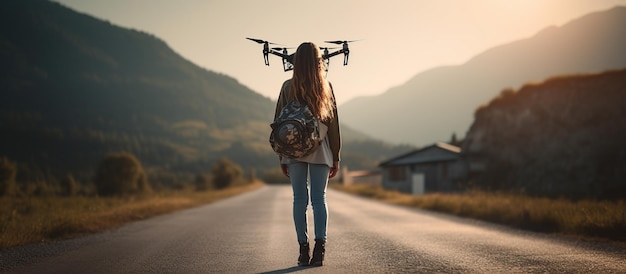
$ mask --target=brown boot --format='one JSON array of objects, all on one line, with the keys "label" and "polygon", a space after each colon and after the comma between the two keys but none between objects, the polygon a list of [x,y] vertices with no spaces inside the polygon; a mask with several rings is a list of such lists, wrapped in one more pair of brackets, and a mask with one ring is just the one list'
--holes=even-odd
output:
[{"label": "brown boot", "polygon": [[309,243],[300,243],[300,254],[298,260],[298,266],[308,266],[309,264],[310,256],[309,254],[310,250]]},{"label": "brown boot", "polygon": [[316,241],[313,251],[313,256],[310,262],[310,265],[315,266],[322,266],[323,264],[324,257],[325,251],[325,240],[317,240],[316,238],[315,242]]}]

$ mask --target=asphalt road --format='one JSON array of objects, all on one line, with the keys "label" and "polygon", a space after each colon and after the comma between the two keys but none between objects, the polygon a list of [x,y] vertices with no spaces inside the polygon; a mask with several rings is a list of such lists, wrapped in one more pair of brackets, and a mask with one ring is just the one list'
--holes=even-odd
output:
[{"label": "asphalt road", "polygon": [[82,238],[45,244],[32,245],[1,251],[0,256],[0,272],[5,273],[287,273],[299,271],[306,273],[544,273],[626,273],[626,250],[605,245],[576,242],[545,235],[520,231],[480,222],[397,206],[392,206],[331,190],[327,193],[330,212],[326,260],[324,267],[296,267],[298,247],[291,217],[291,189],[287,186],[268,186],[251,192],[204,206],[133,223],[114,230]]}]

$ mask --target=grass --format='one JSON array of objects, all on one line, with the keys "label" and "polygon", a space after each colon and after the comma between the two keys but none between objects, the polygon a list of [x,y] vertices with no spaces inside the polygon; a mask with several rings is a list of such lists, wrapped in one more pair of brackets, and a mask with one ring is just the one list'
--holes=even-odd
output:
[{"label": "grass", "polygon": [[[0,197],[0,249],[13,247],[26,244],[70,238],[115,228],[126,223],[212,202],[258,188],[263,184],[258,182],[252,184],[215,191],[196,192],[191,190],[157,192],[149,195],[120,197]],[[562,199],[539,198],[510,194],[498,194],[483,192],[471,192],[460,194],[445,194],[439,193],[417,196],[384,190],[380,187],[365,185],[346,186],[333,184],[332,188],[393,204],[410,206],[493,222],[536,231],[569,235],[587,238],[604,239],[626,243],[626,203],[622,201],[599,201],[587,200],[573,201]]]},{"label": "grass", "polygon": [[585,200],[573,201],[565,199],[555,199],[532,197],[514,194],[491,193],[487,192],[475,191],[459,194],[449,194],[437,193],[418,196],[385,190],[380,186],[360,185],[346,186],[333,184],[332,188],[393,204],[409,206],[492,222],[534,231],[563,234],[583,238],[603,239],[613,241],[626,242],[626,201],[605,201]]},{"label": "grass", "polygon": [[0,197],[0,249],[13,247],[26,244],[69,238],[102,231],[118,227],[126,223],[212,202],[258,188],[263,185],[260,181],[249,185],[233,187],[222,190],[196,192],[192,190],[170,191],[164,191],[142,196],[111,197]]}]

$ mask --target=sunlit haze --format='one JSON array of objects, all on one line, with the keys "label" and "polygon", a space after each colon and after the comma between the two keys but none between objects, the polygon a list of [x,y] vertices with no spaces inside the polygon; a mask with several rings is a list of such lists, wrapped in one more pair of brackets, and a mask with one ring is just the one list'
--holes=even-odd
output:
[{"label": "sunlit haze", "polygon": [[270,55],[270,67],[263,65],[262,46],[246,39],[250,36],[296,48],[301,42],[310,41],[322,46],[333,46],[322,42],[329,40],[361,40],[350,45],[351,52],[349,65],[343,68],[341,56],[332,58],[328,78],[333,84],[339,104],[358,96],[381,94],[392,87],[402,84],[418,73],[437,66],[462,64],[474,56],[492,47],[531,36],[548,26],[558,26],[591,12],[605,10],[618,5],[626,5],[626,0],[462,0],[428,1],[421,0],[399,1],[335,1],[327,0],[298,2],[294,1],[222,1],[190,0],[180,1],[157,0],[58,0],[61,4],[120,26],[140,30],[161,38],[180,55],[201,67],[236,78],[242,84],[272,99],[276,99],[282,82],[291,76],[291,72],[283,72],[280,58]]}]

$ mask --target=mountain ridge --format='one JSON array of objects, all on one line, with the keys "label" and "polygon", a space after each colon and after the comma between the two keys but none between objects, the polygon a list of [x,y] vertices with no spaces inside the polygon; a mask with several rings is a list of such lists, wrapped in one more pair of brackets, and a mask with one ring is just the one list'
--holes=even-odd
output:
[{"label": "mountain ridge", "polygon": [[[149,172],[149,176],[182,178],[191,182],[194,175],[207,170],[219,158],[226,157],[246,168],[254,168],[259,171],[277,167],[277,157],[270,148],[268,138],[275,108],[275,102],[243,85],[234,78],[199,67],[172,50],[164,41],[151,34],[136,30],[124,28],[68,8],[58,3],[45,0],[22,0],[18,1],[0,1],[0,124],[0,157],[6,157],[18,164],[18,181],[27,182],[46,180],[53,181],[71,172],[80,181],[87,182],[91,180],[95,166],[109,152],[129,151],[138,157]],[[341,160],[353,168],[373,167],[377,161],[406,148],[384,144],[342,125],[342,138],[345,142]]]},{"label": "mountain ridge", "polygon": [[[355,98],[341,105],[344,123],[375,138],[391,142],[422,145],[448,139],[451,134],[464,135],[472,120],[472,114],[478,107],[497,95],[499,91],[556,75],[595,72],[626,67],[626,58],[621,49],[626,48],[626,38],[620,35],[619,26],[626,25],[626,7],[618,6],[611,9],[588,14],[558,27],[552,26],[543,29],[533,36],[494,47],[476,55],[462,65],[436,67],[417,74],[402,85],[394,87],[379,95]],[[400,123],[391,123],[389,117],[411,117],[411,126]],[[376,111],[362,112],[363,108]]]},{"label": "mountain ridge", "polygon": [[[152,35],[139,31],[120,28],[83,14],[72,11],[57,3],[27,0],[23,5],[14,4],[5,10],[25,9],[11,14],[29,14],[31,18],[22,18],[5,13],[5,28],[1,31],[16,39],[4,43],[9,45],[16,40],[19,45],[13,48],[22,54],[16,56],[22,61],[31,62],[34,67],[40,71],[43,79],[21,79],[34,80],[63,81],[64,86],[57,88],[78,89],[88,89],[80,85],[88,84],[116,86],[146,84],[150,86],[152,92],[166,96],[174,93],[178,96],[189,94],[219,97],[253,96],[257,100],[266,101],[263,108],[246,107],[251,111],[259,109],[251,118],[271,116],[271,114],[263,116],[267,111],[271,101],[257,93],[237,84],[236,80],[204,69],[198,70],[195,65],[170,49],[165,42]],[[10,25],[31,25],[35,33],[19,34],[20,29]],[[207,78],[211,81],[230,88],[226,90],[218,88],[204,89],[199,85],[218,85],[207,82]],[[186,79],[196,77],[201,81],[185,88]],[[9,75],[5,78],[20,79],[19,75]],[[211,104],[207,107],[217,108],[222,104]],[[45,13],[41,9],[46,2]],[[114,88],[106,92],[117,92]],[[190,75],[186,78],[180,78],[186,74]],[[65,50],[66,46],[74,50]],[[76,69],[81,72],[76,76]],[[161,57],[152,59],[153,55]],[[115,41],[125,41],[121,44]]]}]

